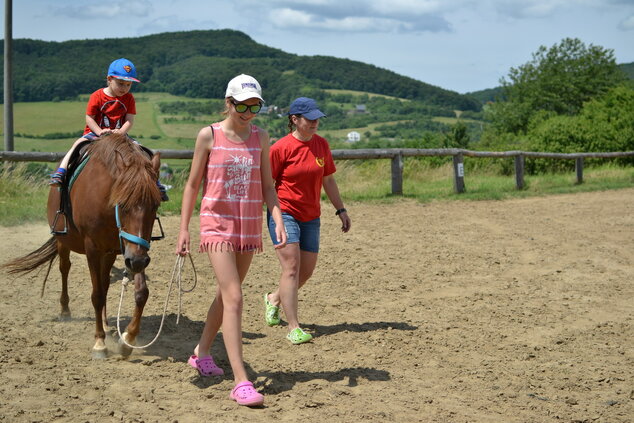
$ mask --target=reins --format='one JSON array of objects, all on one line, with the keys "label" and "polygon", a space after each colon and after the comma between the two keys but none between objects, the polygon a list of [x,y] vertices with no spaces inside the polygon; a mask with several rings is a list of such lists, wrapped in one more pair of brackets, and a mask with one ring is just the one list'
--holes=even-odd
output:
[{"label": "reins", "polygon": [[123,245],[123,238],[130,242],[137,244],[145,248],[149,251],[150,249],[150,242],[140,237],[136,236],[124,231],[121,224],[119,214],[119,204],[115,204],[115,213],[116,223],[119,233],[119,237],[120,247],[123,255],[125,252]]},{"label": "reins", "polygon": [[175,282],[178,284],[178,310],[176,324],[178,324],[181,312],[182,300],[182,294],[192,292],[195,288],[197,284],[197,275],[193,260],[190,254],[186,254],[189,258],[193,270],[194,278],[193,286],[189,289],[182,289],[182,269],[185,263],[185,257],[180,255],[177,256],[172,272],[171,279],[165,301],[164,306],[163,313],[158,331],[154,339],[144,346],[134,346],[129,344],[122,335],[120,328],[120,314],[125,290],[130,281],[126,275],[122,280],[122,286],[118,309],[117,316],[117,331],[120,341],[130,348],[139,349],[143,349],[148,347],[155,343],[159,336],[162,330],[172,289]]}]

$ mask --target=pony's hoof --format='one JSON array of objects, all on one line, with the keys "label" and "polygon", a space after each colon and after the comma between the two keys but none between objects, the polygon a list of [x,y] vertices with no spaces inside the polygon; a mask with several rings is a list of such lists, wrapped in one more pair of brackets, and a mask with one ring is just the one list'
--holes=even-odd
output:
[{"label": "pony's hoof", "polygon": [[95,340],[95,344],[92,349],[92,353],[93,359],[100,360],[106,359],[107,357],[107,348],[105,342],[105,340],[101,338],[98,338]]},{"label": "pony's hoof", "polygon": [[62,322],[66,322],[71,320],[71,313],[69,312],[61,312],[58,319]]},{"label": "pony's hoof", "polygon": [[92,355],[93,359],[98,360],[105,360],[107,357],[107,348],[93,348],[92,351]]},{"label": "pony's hoof", "polygon": [[131,354],[133,350],[132,346],[136,344],[133,340],[132,343],[129,339],[128,333],[124,332],[118,342],[119,346],[119,351],[121,355],[124,359],[127,359]]}]

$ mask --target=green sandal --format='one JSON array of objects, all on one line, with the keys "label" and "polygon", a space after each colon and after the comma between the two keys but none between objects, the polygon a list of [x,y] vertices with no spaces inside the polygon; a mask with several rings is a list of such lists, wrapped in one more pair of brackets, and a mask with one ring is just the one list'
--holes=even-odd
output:
[{"label": "green sandal", "polygon": [[296,344],[301,344],[309,341],[313,338],[311,334],[304,332],[301,328],[297,328],[288,333],[287,338],[291,343]]},{"label": "green sandal", "polygon": [[266,323],[270,326],[275,326],[280,324],[280,307],[272,305],[267,298],[270,293],[264,293],[265,313],[265,317]]}]

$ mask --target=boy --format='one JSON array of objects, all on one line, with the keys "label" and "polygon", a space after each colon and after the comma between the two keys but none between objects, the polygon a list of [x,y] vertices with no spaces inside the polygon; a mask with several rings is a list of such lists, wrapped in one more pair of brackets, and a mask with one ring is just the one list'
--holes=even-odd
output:
[{"label": "boy", "polygon": [[[55,173],[51,176],[50,185],[61,185],[64,181],[69,160],[77,145],[86,140],[91,140],[112,133],[122,133],[127,135],[133,125],[136,109],[134,96],[129,92],[133,82],[139,83],[135,66],[132,62],[123,57],[112,62],[109,67],[107,77],[107,86],[92,93],[89,99],[86,111],[86,125],[82,137],[76,140],[71,148],[64,157]],[[168,201],[165,187],[157,182],[163,201]]]}]

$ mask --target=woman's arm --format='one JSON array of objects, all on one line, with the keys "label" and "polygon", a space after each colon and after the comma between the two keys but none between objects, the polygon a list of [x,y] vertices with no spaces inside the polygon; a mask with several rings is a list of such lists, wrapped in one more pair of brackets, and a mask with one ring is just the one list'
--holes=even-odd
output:
[{"label": "woman's arm", "polygon": [[276,236],[279,243],[275,245],[275,248],[281,248],[285,246],[287,241],[287,236],[283,221],[278,199],[275,188],[275,182],[272,177],[269,155],[269,137],[266,131],[260,130],[259,136],[261,143],[261,162],[260,166],[261,174],[262,193],[268,209],[271,213],[276,225]]},{"label": "woman's arm", "polygon": [[[338,186],[334,177],[334,174],[331,174],[324,177],[322,184],[325,192],[331,202],[336,210],[340,210],[344,209],[344,205],[339,192]],[[344,211],[338,214],[338,215],[342,222],[342,231],[345,232],[349,231],[351,227],[351,221],[346,211]]]}]

